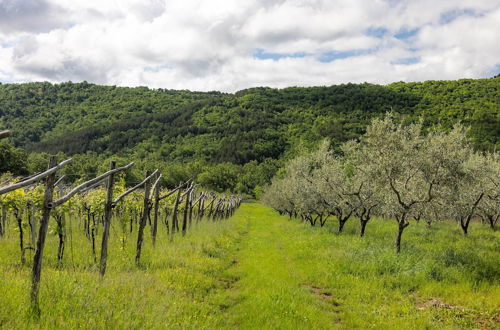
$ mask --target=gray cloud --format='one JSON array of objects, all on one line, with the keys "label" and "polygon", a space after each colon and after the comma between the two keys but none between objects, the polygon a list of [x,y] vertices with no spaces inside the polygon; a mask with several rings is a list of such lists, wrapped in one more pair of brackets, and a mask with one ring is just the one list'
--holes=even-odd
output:
[{"label": "gray cloud", "polygon": [[45,32],[55,28],[66,26],[70,23],[67,20],[67,12],[60,7],[45,0],[0,0],[0,31],[4,33],[19,32]]},{"label": "gray cloud", "polygon": [[132,6],[133,13],[140,19],[144,21],[149,21],[162,15],[166,8],[165,2],[161,0],[154,0],[147,2],[147,1],[134,4]]},{"label": "gray cloud", "polygon": [[69,54],[59,55],[56,61],[49,58],[40,58],[38,53],[43,46],[34,36],[24,37],[13,49],[12,64],[13,68],[18,71],[21,75],[25,74],[29,76],[43,77],[44,80],[57,81],[65,81],[69,80],[76,81],[81,81],[85,80],[103,84],[108,82],[107,77],[106,70],[102,67],[91,61],[80,57],[74,54]]},{"label": "gray cloud", "polygon": [[100,84],[104,84],[109,83],[106,72],[102,71],[102,68],[95,65],[83,59],[73,58],[68,58],[61,61],[57,67],[52,67],[40,65],[36,65],[27,63],[19,63],[14,66],[19,72],[42,77],[50,81],[85,81],[94,82]]}]

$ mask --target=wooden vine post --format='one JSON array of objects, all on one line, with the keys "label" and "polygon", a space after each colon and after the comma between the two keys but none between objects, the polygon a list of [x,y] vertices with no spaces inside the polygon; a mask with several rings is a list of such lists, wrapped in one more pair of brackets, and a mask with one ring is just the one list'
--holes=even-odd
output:
[{"label": "wooden vine post", "polygon": [[[99,267],[101,277],[104,277],[106,270],[107,260],[108,246],[108,242],[110,226],[112,214],[113,195],[114,181],[114,173],[111,173],[108,178],[107,187],[107,194],[104,212],[104,225],[102,243],[101,247],[100,264],[100,269]],[[110,172],[116,168],[116,161],[111,161],[110,166]]]},{"label": "wooden vine post", "polygon": [[17,189],[21,188],[46,177],[46,183],[42,216],[35,252],[32,275],[31,298],[32,308],[36,315],[40,315],[40,311],[38,298],[43,252],[50,216],[50,210],[64,203],[83,190],[93,186],[119,171],[126,170],[134,164],[132,163],[124,167],[115,168],[95,178],[85,182],[74,188],[64,196],[53,202],[53,194],[56,182],[55,177],[56,171],[66,164],[73,160],[69,159],[57,165],[57,160],[55,156],[51,156],[49,163],[49,170],[24,181],[4,188],[0,188],[0,194]]},{"label": "wooden vine post", "polygon": [[183,213],[183,214],[182,235],[185,236],[187,231],[187,227],[189,212],[190,200],[191,192],[194,186],[192,183],[188,188],[184,195],[186,199],[185,201],[185,205]]},{"label": "wooden vine post", "polygon": [[194,205],[193,204],[193,200],[195,191],[194,188],[193,188],[190,194],[189,201],[189,213],[188,217],[189,223],[188,221],[189,227],[191,227],[192,223],[193,209]]},{"label": "wooden vine post", "polygon": [[178,221],[178,209],[180,201],[181,195],[181,189],[179,189],[177,193],[177,194],[173,209],[172,222],[172,229],[171,231],[172,235],[177,231],[179,230]]},{"label": "wooden vine post", "polygon": [[[36,316],[40,315],[39,298],[39,286],[40,282],[43,252],[47,233],[51,209],[50,204],[53,198],[54,185],[56,177],[55,176],[55,171],[46,177],[45,191],[42,214],[37,242],[35,252],[32,271],[31,298],[31,303],[32,309]],[[48,165],[48,169],[54,168],[57,164],[57,156],[51,156]]]},{"label": "wooden vine post", "polygon": [[158,226],[159,209],[160,195],[159,196],[160,190],[159,183],[161,179],[162,175],[163,174],[160,174],[154,184],[152,189],[153,195],[154,206],[153,215],[153,224],[151,229],[152,231],[152,241],[154,247],[156,243],[157,230]]},{"label": "wooden vine post", "polygon": [[203,216],[205,201],[205,194],[202,192],[200,199],[200,200],[197,212],[197,221],[201,221],[201,219]]},{"label": "wooden vine post", "polygon": [[[55,217],[56,219],[57,226],[58,230],[57,229],[59,239],[58,256],[58,262],[61,263],[63,258],[64,253],[64,249],[66,237],[65,230],[66,230],[65,221],[65,216],[64,211],[63,213],[59,214]],[[63,190],[62,186],[59,186],[59,196],[63,196]],[[54,189],[61,181],[61,179],[58,179],[54,185]]]},{"label": "wooden vine post", "polygon": [[[144,199],[143,212],[140,220],[138,234],[135,262],[138,267],[140,265],[140,261],[143,241],[144,233],[144,228],[145,228],[150,209],[150,197],[149,199],[151,185],[150,184],[148,179],[144,185]],[[150,177],[150,173],[148,170],[146,173],[146,177]]]},{"label": "wooden vine post", "polygon": [[216,197],[214,196],[212,196],[212,199],[209,205],[210,208],[208,213],[207,218],[210,218],[212,216],[213,210],[213,205],[216,200]]}]

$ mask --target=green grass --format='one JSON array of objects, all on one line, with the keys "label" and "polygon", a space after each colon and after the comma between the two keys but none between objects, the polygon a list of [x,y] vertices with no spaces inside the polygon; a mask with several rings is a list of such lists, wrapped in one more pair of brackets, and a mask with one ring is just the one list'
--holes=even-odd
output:
[{"label": "green grass", "polygon": [[405,230],[401,255],[395,255],[393,243],[396,231],[396,222],[376,219],[369,223],[365,238],[357,237],[358,221],[349,219],[343,234],[336,234],[336,224],[332,222],[324,228],[313,228],[296,220],[290,220],[257,203],[242,204],[233,218],[215,223],[203,222],[194,226],[185,238],[177,237],[170,242],[162,226],[156,248],[152,248],[148,230],[141,269],[134,267],[135,236],[129,236],[124,249],[120,243],[121,230],[115,224],[112,231],[108,271],[105,279],[101,281],[91,253],[90,244],[77,227],[74,219],[63,266],[56,263],[57,238],[54,234],[49,237],[42,276],[41,299],[42,316],[38,322],[30,318],[28,300],[30,265],[20,266],[16,232],[13,223],[6,238],[0,240],[0,328],[214,328],[319,329],[344,328],[413,329],[498,328],[500,319],[500,234],[477,223],[472,224],[469,237],[463,237],[455,223],[436,223],[429,229],[422,223],[413,223]]}]

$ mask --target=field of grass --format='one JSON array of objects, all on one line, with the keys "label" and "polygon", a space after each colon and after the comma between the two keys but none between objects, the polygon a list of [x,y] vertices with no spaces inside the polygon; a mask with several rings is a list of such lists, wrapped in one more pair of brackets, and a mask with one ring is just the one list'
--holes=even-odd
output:
[{"label": "field of grass", "polygon": [[[63,265],[57,265],[57,235],[50,235],[45,255],[40,295],[42,315],[38,321],[29,315],[28,294],[31,264],[20,266],[17,235],[12,221],[7,237],[0,239],[0,328],[116,328],[120,329],[165,328],[206,328],[325,329],[340,328],[417,329],[500,328],[500,232],[493,232],[487,227],[473,222],[469,237],[463,237],[456,223],[434,223],[430,229],[423,224],[412,223],[404,233],[402,253],[396,256],[393,244],[396,231],[396,222],[376,219],[368,224],[365,238],[357,237],[358,223],[354,218],[347,222],[344,234],[337,235],[335,222],[330,223],[324,228],[313,228],[296,220],[290,220],[257,203],[244,203],[233,218],[215,223],[205,221],[195,225],[185,238],[179,236],[170,241],[162,227],[156,248],[152,247],[147,234],[141,269],[134,266],[134,236],[129,237],[124,247],[121,243],[121,231],[116,225],[112,228],[108,269],[105,280],[100,280],[92,255],[90,245],[73,218]],[[27,251],[27,261],[33,256]]]}]

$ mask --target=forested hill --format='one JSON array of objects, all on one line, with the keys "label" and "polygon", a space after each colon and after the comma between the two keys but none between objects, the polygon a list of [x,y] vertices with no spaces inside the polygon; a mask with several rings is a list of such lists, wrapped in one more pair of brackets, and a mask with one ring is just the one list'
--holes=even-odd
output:
[{"label": "forested hill", "polygon": [[448,81],[430,81],[422,83],[396,83],[385,86],[366,84],[349,84],[327,87],[273,89],[269,88],[253,88],[230,94],[164,90],[152,90],[144,87],[128,88],[80,83],[64,83],[55,85],[48,83],[7,84],[0,85],[0,128],[13,129],[12,143],[34,151],[63,152],[68,154],[83,153],[89,150],[107,154],[128,153],[130,148],[152,147],[164,158],[172,160],[177,159],[202,158],[211,161],[221,162],[225,161],[243,164],[253,159],[262,160],[268,157],[277,158],[300,140],[313,141],[326,137],[341,141],[352,138],[362,133],[370,118],[391,110],[407,114],[411,118],[423,115],[427,125],[449,127],[459,120],[471,126],[473,139],[482,148],[493,148],[500,138],[500,78]]},{"label": "forested hill", "polygon": [[157,89],[102,86],[86,83],[72,83],[52,84],[48,83],[0,84],[0,129],[11,129],[13,134],[9,143],[32,152],[63,152],[68,155],[80,154],[95,155],[103,159],[112,155],[135,159],[175,163],[182,162],[246,164],[251,161],[258,163],[293,156],[301,148],[311,146],[325,137],[331,138],[335,145],[362,134],[370,119],[391,110],[402,114],[410,121],[422,116],[427,127],[445,130],[460,121],[471,127],[471,137],[478,148],[493,150],[500,142],[500,77],[487,79],[448,81],[431,81],[420,83],[395,83],[384,86],[369,84],[348,84],[326,87],[272,89],[268,88],[251,88],[232,94],[213,92],[208,93]]}]

